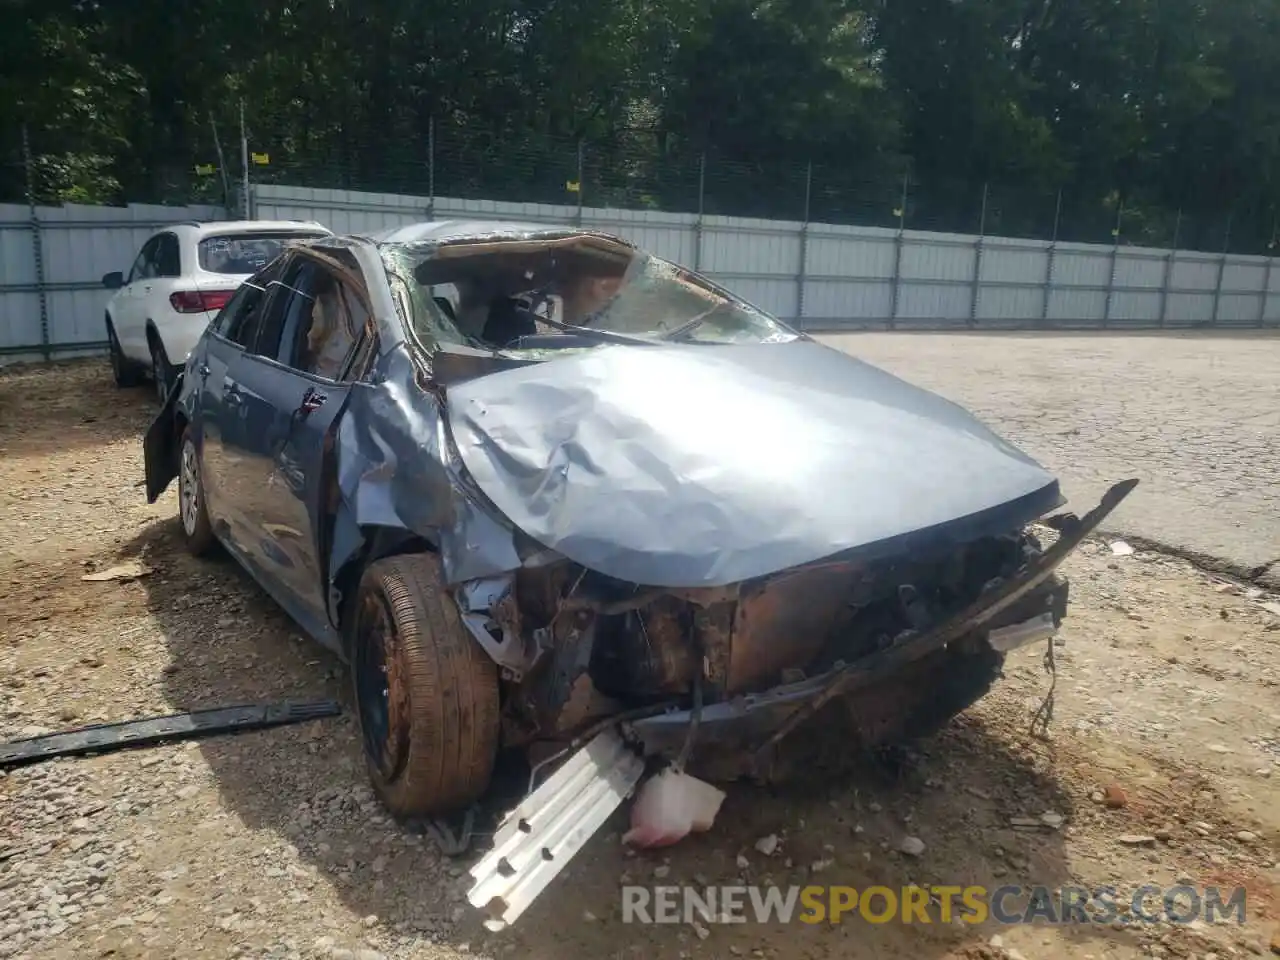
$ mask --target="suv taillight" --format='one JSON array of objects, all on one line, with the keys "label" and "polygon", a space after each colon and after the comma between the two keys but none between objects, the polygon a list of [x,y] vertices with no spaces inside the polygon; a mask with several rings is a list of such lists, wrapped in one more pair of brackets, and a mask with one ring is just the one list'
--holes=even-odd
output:
[{"label": "suv taillight", "polygon": [[234,294],[234,290],[218,290],[214,291],[184,291],[171,294],[170,302],[174,310],[181,313],[191,313],[207,311],[215,312],[221,309]]}]

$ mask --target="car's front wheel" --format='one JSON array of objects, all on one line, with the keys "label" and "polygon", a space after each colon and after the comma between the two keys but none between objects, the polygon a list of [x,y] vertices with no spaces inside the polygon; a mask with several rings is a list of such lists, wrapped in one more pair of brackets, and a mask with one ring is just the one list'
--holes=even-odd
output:
[{"label": "car's front wheel", "polygon": [[350,628],[352,672],[367,766],[373,787],[386,807],[397,817],[430,817],[457,811],[482,795],[489,785],[499,741],[499,699],[496,667],[462,625],[457,607],[444,589],[439,559],[430,553],[395,556],[370,564],[360,581]]},{"label": "car's front wheel", "polygon": [[207,510],[201,473],[201,463],[191,427],[187,426],[183,433],[180,444],[178,482],[179,513],[185,545],[191,554],[198,556],[208,553],[215,544],[210,517]]}]

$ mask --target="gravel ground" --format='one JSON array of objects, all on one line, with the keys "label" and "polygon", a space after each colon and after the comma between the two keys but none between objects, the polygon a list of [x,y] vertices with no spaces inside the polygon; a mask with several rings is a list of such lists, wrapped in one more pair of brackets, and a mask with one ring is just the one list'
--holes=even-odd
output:
[{"label": "gravel ground", "polygon": [[1109,522],[1119,531],[1186,552],[1201,560],[1280,589],[1280,336],[1244,332],[1233,334],[861,334],[823,337],[828,342],[967,406],[1028,452],[1060,472],[1068,495],[1089,507],[1111,482],[1136,475],[1143,484]]},{"label": "gravel ground", "polygon": [[[1105,541],[1091,542],[1069,561],[1074,607],[1057,651],[1057,707],[1049,743],[1029,736],[1028,724],[1047,687],[1041,649],[1018,652],[990,697],[893,767],[860,763],[781,791],[733,787],[714,830],[661,853],[627,854],[620,846],[621,814],[510,932],[488,935],[463,901],[466,862],[441,858],[430,842],[387,821],[366,786],[342,666],[313,644],[228,560],[194,561],[180,547],[172,492],[151,508],[142,496],[139,436],[151,413],[147,393],[114,391],[102,362],[0,371],[0,740],[85,723],[267,698],[336,697],[349,713],[310,725],[22,768],[0,777],[0,957],[220,958],[703,957],[1043,960],[1047,958],[1232,957],[1268,954],[1280,906],[1280,617],[1260,605],[1270,597],[1154,551],[1117,557]],[[622,924],[619,885],[626,883],[1006,884],[1169,884],[1180,878],[1248,889],[1247,924],[971,927],[958,925],[635,926]],[[135,579],[95,582],[83,577],[133,562]],[[1135,461],[1124,466],[1158,475],[1160,467]],[[1036,450],[1056,467],[1079,463]],[[769,857],[756,848],[768,836],[778,841]]]}]

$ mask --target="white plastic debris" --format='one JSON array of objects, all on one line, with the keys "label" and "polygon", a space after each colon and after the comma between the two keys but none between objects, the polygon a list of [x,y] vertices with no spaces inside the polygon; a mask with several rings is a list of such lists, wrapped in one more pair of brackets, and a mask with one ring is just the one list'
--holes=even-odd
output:
[{"label": "white plastic debris", "polygon": [[631,828],[623,837],[624,843],[643,848],[667,846],[676,843],[691,832],[704,832],[711,827],[725,796],[723,792],[710,784],[669,767],[644,783],[640,788],[631,810]]},{"label": "white plastic debris", "polygon": [[1128,556],[1132,555],[1137,551],[1129,544],[1122,540],[1115,540],[1110,543],[1111,552],[1116,556]]},{"label": "white plastic debris", "polygon": [[777,851],[779,844],[779,840],[776,834],[770,834],[758,839],[755,844],[755,849],[759,852],[766,856],[771,856]]}]

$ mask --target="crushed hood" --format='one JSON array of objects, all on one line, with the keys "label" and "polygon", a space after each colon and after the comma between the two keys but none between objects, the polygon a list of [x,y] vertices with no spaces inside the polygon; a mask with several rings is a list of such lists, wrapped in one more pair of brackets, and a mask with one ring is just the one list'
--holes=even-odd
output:
[{"label": "crushed hood", "polygon": [[1007,531],[1063,503],[1056,479],[957,405],[840,352],[806,340],[785,343],[730,346],[611,346],[481,377],[448,389],[447,420],[461,459],[483,493],[524,533],[590,569],[630,582],[663,587],[726,585],[851,551],[880,556],[929,544]]}]

